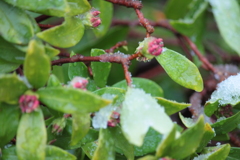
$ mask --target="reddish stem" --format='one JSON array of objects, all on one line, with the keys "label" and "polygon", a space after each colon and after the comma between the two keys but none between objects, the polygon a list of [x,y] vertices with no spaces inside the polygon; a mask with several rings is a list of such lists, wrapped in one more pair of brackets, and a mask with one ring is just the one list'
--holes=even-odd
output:
[{"label": "reddish stem", "polygon": [[105,50],[107,53],[113,53],[115,49],[116,49],[123,46],[127,46],[127,41],[121,41],[123,42],[119,42],[114,45],[114,46],[109,49]]},{"label": "reddish stem", "polygon": [[57,26],[57,25],[43,24],[38,24],[38,26],[42,29],[47,29]]},{"label": "reddish stem", "polygon": [[37,23],[38,23],[47,19],[51,17],[52,16],[42,15],[35,18],[35,19]]},{"label": "reddish stem", "polygon": [[141,9],[142,7],[142,3],[140,1],[130,0],[106,0],[106,1],[116,4],[125,6],[129,8]]}]

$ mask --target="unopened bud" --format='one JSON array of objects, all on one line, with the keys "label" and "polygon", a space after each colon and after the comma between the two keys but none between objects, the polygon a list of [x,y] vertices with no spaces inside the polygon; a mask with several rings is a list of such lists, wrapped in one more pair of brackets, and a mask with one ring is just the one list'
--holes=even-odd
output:
[{"label": "unopened bud", "polygon": [[60,134],[62,132],[66,125],[66,118],[62,117],[64,118],[59,118],[55,119],[52,123],[52,133]]},{"label": "unopened bud", "polygon": [[74,87],[74,88],[78,88],[81,89],[86,90],[86,87],[88,83],[88,80],[84,78],[80,77],[76,77],[73,79],[72,80],[70,83],[70,85]]},{"label": "unopened bud", "polygon": [[22,95],[19,99],[19,104],[21,109],[23,113],[29,113],[37,109],[39,105],[39,102],[37,96],[33,95]]},{"label": "unopened bud", "polygon": [[144,41],[143,41],[139,43],[139,47],[136,50],[136,52],[141,52],[146,58],[151,59],[155,57],[155,56],[159,56],[162,53],[163,49],[163,40],[161,38],[149,37],[147,38],[145,38]]},{"label": "unopened bud", "polygon": [[83,14],[76,16],[79,17],[81,19],[82,19],[83,24],[86,26],[92,27],[94,28],[98,27],[101,23],[101,20],[99,16],[100,12],[101,11],[99,11],[94,8],[91,9],[91,10]]},{"label": "unopened bud", "polygon": [[117,126],[118,123],[120,123],[120,114],[118,112],[114,111],[113,111],[111,115],[109,120],[108,121],[107,125],[110,127],[114,127]]}]

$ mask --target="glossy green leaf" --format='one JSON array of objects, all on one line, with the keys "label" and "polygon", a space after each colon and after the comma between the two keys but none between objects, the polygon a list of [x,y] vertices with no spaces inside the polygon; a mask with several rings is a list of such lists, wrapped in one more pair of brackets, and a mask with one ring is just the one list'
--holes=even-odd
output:
[{"label": "glossy green leaf", "polygon": [[[111,69],[111,63],[107,62],[91,62],[91,66],[93,74],[94,80],[97,86],[100,87],[105,87],[107,82],[107,79]],[[99,56],[103,54],[107,54],[106,53],[104,50],[98,49],[92,49],[91,52],[91,56]]]},{"label": "glossy green leaf", "polygon": [[192,1],[189,5],[190,10],[188,12],[184,17],[184,19],[175,20],[171,20],[170,23],[177,31],[185,35],[190,36],[196,35],[198,34],[202,34],[201,32],[204,26],[204,21],[203,14],[206,10],[208,6],[208,2],[204,0],[195,0],[197,1]]},{"label": "glossy green leaf", "polygon": [[6,1],[8,3],[18,7],[21,8],[35,12],[41,13],[45,15],[55,16],[59,17],[63,17],[70,9],[68,5],[66,0],[51,1],[47,0],[23,0],[19,1],[11,0],[3,0]]},{"label": "glossy green leaf", "polygon": [[114,98],[114,105],[120,106],[124,100],[125,95],[126,91],[122,89],[113,87],[104,87],[106,88],[102,88],[98,90],[94,91],[94,93],[100,96],[107,95],[105,94],[112,95],[114,97],[116,97],[116,101]]},{"label": "glossy green leaf", "polygon": [[226,141],[230,140],[230,138],[228,134],[219,134],[212,138],[213,141]]},{"label": "glossy green leaf", "polygon": [[0,102],[5,102],[11,104],[15,104],[17,103],[20,96],[28,89],[24,82],[15,74],[6,74],[4,75],[0,75]]},{"label": "glossy green leaf", "polygon": [[121,117],[121,124],[123,132],[125,136],[128,140],[131,143],[139,147],[142,146],[144,138],[149,128],[151,127],[160,133],[164,135],[170,132],[170,131],[173,126],[173,124],[171,120],[164,111],[164,108],[159,105],[155,99],[148,94],[143,91],[144,90],[133,88],[128,88],[125,99],[122,106]]},{"label": "glossy green leaf", "polygon": [[[133,77],[132,80],[132,84],[134,87],[135,88],[140,88],[142,89],[147,93],[151,94],[151,96],[158,97],[163,97],[163,91],[161,87],[155,82],[148,79],[142,78],[137,78]],[[121,88],[126,90],[127,88],[126,80],[123,80],[113,85],[113,87]]]},{"label": "glossy green leaf", "polygon": [[237,0],[220,1],[216,0],[208,0],[212,7],[213,14],[217,23],[220,33],[223,38],[228,45],[239,54],[240,54],[240,47],[239,45],[240,37],[239,33],[240,29],[240,18],[237,16],[235,16],[240,14],[240,9]]},{"label": "glossy green leaf", "polygon": [[54,48],[47,44],[45,46],[45,50],[46,56],[47,54],[50,58],[51,59],[52,59],[60,53],[60,50]]},{"label": "glossy green leaf", "polygon": [[8,73],[17,69],[20,65],[20,64],[9,62],[5,60],[0,59],[0,74],[7,73]]},{"label": "glossy green leaf", "polygon": [[209,101],[207,101],[204,107],[204,112],[208,117],[209,115],[209,117],[213,115],[215,111],[217,111],[219,107],[219,105],[218,101],[213,102]]},{"label": "glossy green leaf", "polygon": [[240,156],[240,148],[238,147],[231,147],[230,150],[229,154],[226,159],[227,160],[238,160]]},{"label": "glossy green leaf", "polygon": [[20,110],[18,106],[19,105],[10,105],[3,103],[1,103],[0,106],[0,142],[0,148],[3,148],[9,141],[13,139],[13,138],[16,134],[18,125],[19,124]]},{"label": "glossy green leaf", "polygon": [[66,113],[87,113],[94,112],[107,105],[112,102],[111,101],[103,99],[100,97],[90,92],[81,90],[79,89],[68,88],[58,87],[52,87],[50,88],[43,89],[36,91],[38,92],[40,101],[46,105],[50,108]]},{"label": "glossy green leaf", "polygon": [[49,57],[45,54],[45,50],[43,45],[41,41],[35,40],[31,40],[29,44],[29,45],[25,61],[24,62],[24,74],[27,78],[29,83],[34,87],[32,88],[38,88],[43,87],[46,83],[49,77],[50,73],[51,66]]},{"label": "glossy green leaf", "polygon": [[107,2],[102,0],[93,0],[92,2],[92,6],[101,12],[99,16],[100,16],[101,20],[101,25],[100,25],[95,29],[94,30],[95,33],[98,37],[103,36],[106,34],[111,24],[113,13],[113,7],[112,3]]},{"label": "glossy green leaf", "polygon": [[115,158],[115,157],[114,140],[111,135],[111,132],[107,129],[101,129],[99,135],[98,147],[97,148],[94,153],[92,160],[114,160]]},{"label": "glossy green leaf", "polygon": [[228,118],[224,118],[220,120],[220,119],[215,123],[211,125],[212,129],[213,127],[214,129],[217,135],[218,134],[225,134],[233,130],[237,127],[240,122],[240,112],[239,112],[234,115]]},{"label": "glossy green leaf", "polygon": [[62,86],[60,82],[57,77],[53,74],[51,74],[48,80],[47,87],[53,87]]},{"label": "glossy green leaf", "polygon": [[[75,76],[79,76],[82,77],[87,78],[89,77],[88,70],[87,66],[82,62],[73,62],[75,63],[70,63],[68,69],[68,75],[70,80],[72,80]],[[71,53],[71,57],[75,55],[77,54]]]},{"label": "glossy green leaf", "polygon": [[111,131],[111,136],[112,136],[114,140],[114,144],[116,149],[116,151],[119,151],[122,155],[122,153],[126,156],[128,160],[134,160],[134,149],[133,145],[130,144],[124,136],[122,132],[120,127],[118,125],[117,127],[109,128],[110,133]]},{"label": "glossy green leaf", "polygon": [[72,133],[71,144],[69,145],[73,146],[77,144],[82,138],[84,138],[88,132],[90,128],[90,117],[89,113],[85,114],[72,114]]},{"label": "glossy green leaf", "polygon": [[196,121],[195,120],[191,118],[187,118],[182,115],[180,111],[179,113],[179,117],[184,125],[188,128],[189,128],[195,125]]},{"label": "glossy green leaf", "polygon": [[33,159],[36,160],[41,160],[45,159],[45,151],[47,139],[47,135],[45,126],[44,119],[42,112],[39,108],[38,110],[35,111],[30,113],[26,113],[22,115],[18,129],[17,134],[17,143],[16,143],[18,159],[21,160]]},{"label": "glossy green leaf", "polygon": [[27,14],[22,10],[16,7],[14,7],[11,5],[10,5],[3,1],[0,1],[0,18],[1,16],[0,23],[1,27],[0,28],[0,33],[3,38],[8,41],[17,44],[22,44],[20,45],[28,44],[28,43],[33,36],[34,34],[34,29],[31,21]]},{"label": "glossy green leaf", "polygon": [[174,0],[168,0],[165,8],[165,15],[166,15],[168,19],[172,19],[176,20],[177,19],[184,18],[184,17],[187,13],[189,10],[189,6],[192,1],[193,0],[185,0],[181,2],[182,1]]},{"label": "glossy green leaf", "polygon": [[0,38],[0,58],[3,60],[14,63],[21,64],[22,64],[24,59],[25,59],[25,53],[21,51],[16,48],[10,43],[5,40],[1,37]]},{"label": "glossy green leaf", "polygon": [[77,44],[81,39],[84,33],[84,26],[81,21],[82,20],[77,17],[65,17],[65,21],[60,25],[49,29],[44,31],[37,34],[38,37],[54,46],[58,47],[65,48],[71,47]]},{"label": "glossy green leaf", "polygon": [[148,155],[138,159],[136,160],[157,160],[157,158],[156,157],[151,155]]},{"label": "glossy green leaf", "polygon": [[176,133],[177,131],[176,126],[174,126],[169,134],[164,138],[162,140],[159,144],[157,148],[156,149],[156,156],[159,157],[163,157],[167,155],[168,155],[168,151],[173,143],[174,143],[176,137]]},{"label": "glossy green leaf", "polygon": [[223,144],[225,145],[221,145],[214,147],[208,147],[204,149],[203,154],[202,154],[197,157],[193,159],[195,160],[200,160],[204,159],[209,160],[225,160],[229,153],[230,149],[230,145],[228,144]]},{"label": "glossy green leaf", "polygon": [[187,88],[192,89],[199,92],[203,90],[203,81],[198,69],[194,64],[185,57],[178,53],[169,49],[165,48],[162,54],[156,57],[157,60],[164,69],[169,76],[176,82],[181,85]]},{"label": "glossy green leaf", "polygon": [[18,158],[16,152],[16,147],[14,146],[15,147],[6,148],[2,150],[2,159],[5,160],[17,160]]},{"label": "glossy green leaf", "polygon": [[195,152],[201,142],[204,132],[204,121],[203,116],[201,116],[196,124],[192,127],[186,130],[181,136],[174,140],[172,139],[174,136],[175,135],[174,130],[170,133],[167,139],[162,142],[161,141],[161,145],[158,148],[157,152],[157,156],[165,157],[166,156],[176,159],[183,159],[189,156]]},{"label": "glossy green leaf", "polygon": [[213,129],[210,125],[211,124],[205,123],[204,132],[204,134],[197,150],[198,153],[201,152],[204,147],[206,147],[209,142],[209,140],[210,142],[212,138],[216,136],[214,135],[216,135],[214,130]]},{"label": "glossy green leaf", "polygon": [[158,145],[162,139],[162,135],[156,131],[151,128],[150,127],[144,139],[143,145],[140,147],[135,147],[134,150],[134,155],[137,156],[141,156],[155,152],[156,149]]},{"label": "glossy green leaf", "polygon": [[97,147],[98,147],[97,143],[99,142],[96,141],[88,143],[82,147],[83,150],[86,155],[87,155],[91,160],[93,156],[95,151],[96,151]]},{"label": "glossy green leaf", "polygon": [[68,4],[70,8],[70,12],[67,14],[70,16],[78,15],[83,13],[86,12],[91,9],[91,6],[87,0],[67,0],[68,2]]},{"label": "glossy green leaf", "polygon": [[66,151],[61,149],[61,148],[55,146],[49,145],[47,145],[46,148],[46,156],[45,160],[76,160],[77,158],[73,155]]},{"label": "glossy green leaf", "polygon": [[158,102],[158,104],[159,104],[165,108],[165,112],[169,115],[171,115],[184,109],[191,105],[192,104],[183,103],[179,103],[175,101],[168,100],[161,97],[156,97],[156,98]]}]

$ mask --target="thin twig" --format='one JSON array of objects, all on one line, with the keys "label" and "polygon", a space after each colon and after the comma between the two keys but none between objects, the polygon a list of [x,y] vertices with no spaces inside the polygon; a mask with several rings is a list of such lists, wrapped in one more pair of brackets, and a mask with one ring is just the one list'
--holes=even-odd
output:
[{"label": "thin twig", "polygon": [[142,3],[140,1],[134,0],[106,0],[106,1],[116,4],[125,6],[129,8],[141,9],[142,7]]},{"label": "thin twig", "polygon": [[123,46],[127,46],[127,41],[121,41],[123,42],[119,42],[114,45],[114,46],[109,49],[105,50],[107,53],[113,53],[115,49],[116,49]]}]

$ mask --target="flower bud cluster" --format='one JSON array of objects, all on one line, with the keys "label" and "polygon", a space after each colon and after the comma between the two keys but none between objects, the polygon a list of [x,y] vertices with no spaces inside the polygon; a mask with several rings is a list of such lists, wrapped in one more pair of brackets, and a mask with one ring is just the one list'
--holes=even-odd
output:
[{"label": "flower bud cluster", "polygon": [[86,90],[87,84],[88,84],[88,80],[84,78],[80,77],[76,77],[73,79],[72,80],[70,83],[71,86],[75,88],[80,88],[78,89]]},{"label": "flower bud cluster", "polygon": [[55,119],[52,123],[52,133],[60,134],[62,132],[66,125],[66,118],[62,117],[64,118],[59,118]]},{"label": "flower bud cluster", "polygon": [[101,20],[99,16],[100,12],[101,11],[99,11],[94,8],[91,9],[91,10],[83,14],[76,16],[79,17],[81,19],[82,19],[83,24],[86,26],[92,27],[94,28],[98,27],[101,23]]},{"label": "flower bud cluster", "polygon": [[149,37],[147,38],[145,38],[144,41],[143,41],[139,43],[139,47],[137,48],[135,52],[141,52],[143,56],[150,60],[151,59],[155,57],[155,56],[159,56],[162,53],[164,44],[163,45],[163,40],[161,38]]},{"label": "flower bud cluster", "polygon": [[19,99],[19,104],[21,109],[23,113],[29,113],[37,109],[39,105],[39,102],[37,96],[33,95],[22,95]]}]

